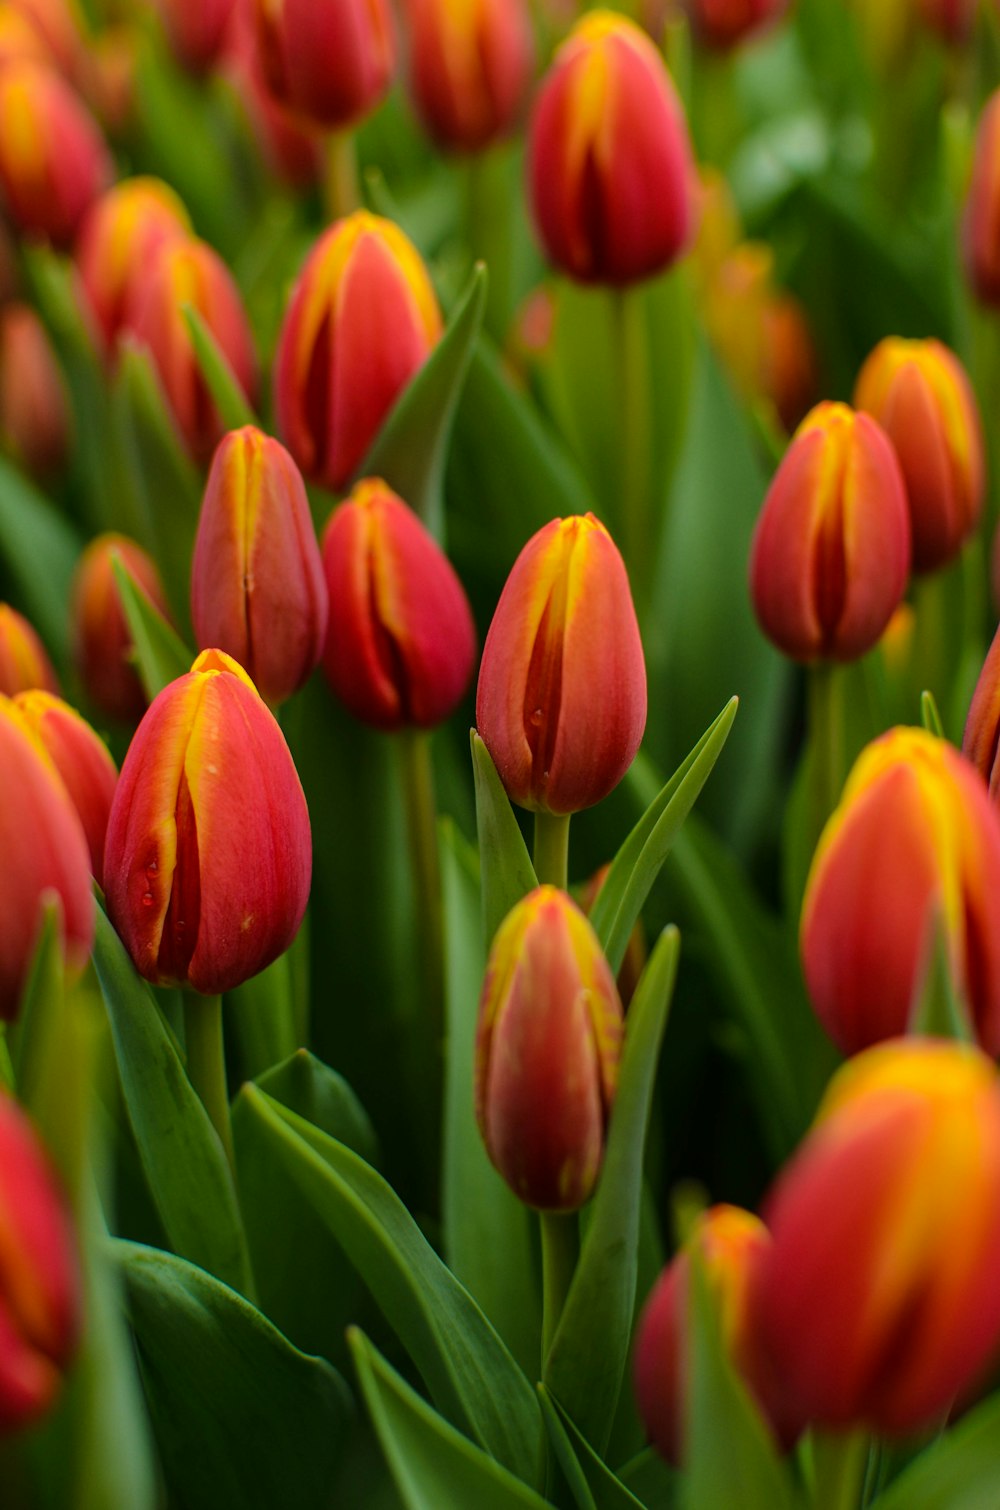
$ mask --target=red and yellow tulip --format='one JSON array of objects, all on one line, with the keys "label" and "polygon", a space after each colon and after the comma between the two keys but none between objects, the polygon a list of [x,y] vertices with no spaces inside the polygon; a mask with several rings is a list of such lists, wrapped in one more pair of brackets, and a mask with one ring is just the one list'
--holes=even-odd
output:
[{"label": "red and yellow tulip", "polygon": [[444,149],[460,152],[479,152],[508,133],[517,121],[531,84],[535,53],[531,17],[526,0],[404,0],[409,34],[410,88],[419,116],[435,142]]},{"label": "red and yellow tulip", "polygon": [[103,740],[79,713],[60,698],[41,689],[17,693],[14,703],[47,751],[63,782],[80,819],[88,844],[92,872],[98,884],[102,884],[105,835],[118,774],[116,766]]},{"label": "red and yellow tulip", "polygon": [[27,61],[12,63],[0,71],[0,190],[10,216],[23,233],[46,237],[61,247],[70,244],[87,209],[112,176],[111,160],[99,131],[82,102],[58,74],[47,67]]},{"label": "red and yellow tulip", "polygon": [[87,305],[95,318],[101,340],[108,351],[113,349],[115,338],[162,245],[187,238],[191,235],[191,224],[183,203],[167,184],[153,177],[136,177],[115,185],[95,201],[83,221],[76,247],[76,267]]},{"label": "red and yellow tulip", "polygon": [[321,127],[339,129],[355,124],[378,104],[392,81],[396,58],[395,30],[388,0],[251,0],[258,54],[267,83],[275,98],[297,115]]},{"label": "red and yellow tulip", "polygon": [[149,704],[132,662],[134,648],[113,569],[116,555],[138,588],[162,615],[167,616],[166,598],[158,569],[152,558],[136,542],[113,532],[96,537],[81,555],[73,579],[70,610],[74,661],[89,698],[105,716],[123,723],[136,723]]},{"label": "red and yellow tulip", "polygon": [[55,693],[59,691],[58,679],[48,655],[37,633],[27,619],[8,604],[0,603],[0,693],[10,697],[21,691],[39,688]]}]

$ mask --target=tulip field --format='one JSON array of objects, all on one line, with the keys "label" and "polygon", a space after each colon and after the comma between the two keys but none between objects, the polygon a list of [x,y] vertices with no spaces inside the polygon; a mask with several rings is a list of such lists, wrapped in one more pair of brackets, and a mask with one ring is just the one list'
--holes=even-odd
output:
[{"label": "tulip field", "polygon": [[37,0],[0,0],[0,1510],[1000,1510],[1000,0]]}]

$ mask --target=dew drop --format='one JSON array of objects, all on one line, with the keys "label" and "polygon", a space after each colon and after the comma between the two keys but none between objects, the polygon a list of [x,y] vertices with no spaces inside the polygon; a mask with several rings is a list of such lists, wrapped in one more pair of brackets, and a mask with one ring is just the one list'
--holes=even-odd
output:
[{"label": "dew drop", "polygon": [[151,907],[154,903],[154,898],[153,893],[148,891],[142,895],[142,904],[146,907]]},{"label": "dew drop", "polygon": [[541,708],[537,708],[530,714],[530,722],[532,726],[537,728],[541,725],[543,718],[543,712]]}]

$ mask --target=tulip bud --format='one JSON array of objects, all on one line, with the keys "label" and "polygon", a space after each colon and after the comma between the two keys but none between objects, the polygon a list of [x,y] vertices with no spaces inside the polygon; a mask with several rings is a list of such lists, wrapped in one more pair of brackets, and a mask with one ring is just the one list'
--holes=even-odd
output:
[{"label": "tulip bud", "polygon": [[745,241],[740,243],[726,256],[705,288],[703,298],[706,327],[737,389],[748,399],[758,398],[763,391],[766,354],[764,321],[767,302],[771,296],[773,253],[764,243]]},{"label": "tulip bud", "polygon": [[320,132],[289,113],[273,96],[268,89],[253,37],[251,15],[241,4],[235,14],[224,64],[224,71],[245,114],[262,156],[271,172],[283,182],[296,189],[312,187],[320,180],[323,169],[323,156]]},{"label": "tulip bud", "polygon": [[663,271],[682,254],[695,231],[696,180],[684,114],[661,57],[648,37],[632,22],[607,10],[587,12],[562,45],[539,91],[530,130],[528,170],[533,217],[547,256],[560,270],[579,282],[625,285]]},{"label": "tulip bud", "polygon": [[17,693],[14,703],[47,752],[64,784],[80,820],[88,845],[92,872],[98,884],[102,885],[104,844],[109,813],[117,779],[117,768],[104,742],[78,712],[60,698],[41,690]]},{"label": "tulip bud", "polygon": [[819,387],[818,362],[815,346],[805,311],[799,301],[788,292],[775,292],[767,299],[763,311],[763,367],[762,382],[764,394],[773,404],[783,428],[791,434],[814,404]]},{"label": "tulip bud", "polygon": [[86,210],[111,176],[111,162],[99,131],[81,101],[53,70],[25,61],[0,69],[0,189],[11,217],[23,233],[47,237],[60,246],[69,244]]},{"label": "tulip bud", "polygon": [[442,323],[436,298],[421,257],[403,232],[389,221],[362,211],[337,222],[316,242],[294,290],[283,323],[275,364],[275,400],[281,433],[306,478],[336,491],[343,489],[364,458],[393,405],[441,336]]},{"label": "tulip bud", "polygon": [[75,1239],[64,1198],[48,1161],[25,1114],[7,1092],[0,1092],[0,1209],[3,1213],[3,1265],[0,1271],[0,1438],[33,1423],[53,1405],[61,1386],[62,1373],[73,1358],[80,1328],[81,1288]]},{"label": "tulip bud", "polygon": [[617,785],[633,760],[644,733],[647,704],[643,652],[625,566],[606,528],[591,514],[553,521],[531,538],[516,561],[502,593],[484,647],[477,693],[476,724],[511,799],[528,809],[569,814],[599,802]]},{"label": "tulip bud", "polygon": [[691,270],[704,296],[727,259],[742,240],[742,227],[734,198],[724,175],[710,165],[700,165],[697,171],[696,194],[697,236],[691,250]]},{"label": "tulip bud", "polygon": [[901,466],[909,502],[914,571],[922,572],[938,568],[953,558],[979,522],[984,492],[984,444],[977,402],[963,367],[951,351],[936,340],[914,341],[891,337],[881,341],[867,359],[859,375],[854,396],[856,407],[872,415],[890,437]]},{"label": "tulip bud", "polygon": [[29,474],[42,481],[59,472],[65,464],[70,446],[70,416],[64,379],[45,329],[32,307],[17,303],[0,308],[0,432],[4,445]]},{"label": "tulip bud", "polygon": [[966,276],[977,299],[987,305],[1000,305],[1000,238],[996,231],[1000,209],[1000,88],[989,96],[980,116],[976,133],[972,172],[962,220],[962,249]]},{"label": "tulip bud", "polygon": [[238,291],[228,267],[211,247],[194,237],[162,245],[144,281],[133,285],[133,297],[126,313],[125,328],[148,349],[168,403],[186,445],[196,460],[208,460],[223,432],[222,422],[198,365],[184,313],[185,305],[197,310],[216,339],[246,397],[252,403],[256,394],[257,372],[252,336]]},{"label": "tulip bud", "polygon": [[71,616],[74,660],[89,697],[107,718],[133,725],[142,715],[149,704],[133,664],[134,648],[113,569],[113,560],[117,555],[138,588],[162,615],[167,616],[165,595],[157,567],[149,555],[125,536],[109,533],[96,538],[83,553],[76,569],[71,595]]},{"label": "tulip bud", "polygon": [[304,483],[292,458],[280,444],[251,426],[225,436],[216,452],[204,496],[192,562],[191,611],[198,646],[217,646],[245,667],[262,696],[274,706],[302,687],[321,656],[327,624],[327,590]]},{"label": "tulip bud", "polygon": [[406,0],[405,9],[409,24],[410,85],[416,109],[430,136],[445,150],[476,153],[506,135],[514,127],[531,84],[534,65],[534,44],[531,20],[526,0],[476,0],[456,7],[452,0]]},{"label": "tulip bud", "polygon": [[573,1211],[592,1195],[602,1164],[607,1126],[616,1090],[622,1033],[622,1010],[611,973],[591,926],[569,897],[551,886],[542,886],[520,901],[501,925],[491,949],[480,1002],[475,1071],[477,1121],[491,1161],[522,1201],[541,1210]]},{"label": "tulip bud", "polygon": [[824,402],[816,406],[798,428],[771,484],[757,523],[751,554],[750,585],[756,615],[765,634],[781,651],[799,661],[853,660],[874,646],[903,596],[910,564],[910,529],[903,478],[893,448],[881,428],[868,415],[856,414],[845,404]]},{"label": "tulip bud", "polygon": [[94,923],[90,865],[86,841],[79,819],[56,768],[14,702],[0,694],[0,854],[3,858],[0,916],[0,1019],[15,1019],[34,956],[45,900],[55,894],[61,904],[63,950],[67,965],[75,972],[83,967],[92,946]]},{"label": "tulip bud", "polygon": [[906,1030],[935,945],[936,930],[941,930],[953,979],[965,999],[977,1037],[987,1052],[1000,1054],[1000,821],[972,767],[950,745],[918,729],[895,729],[866,747],[853,768],[838,806],[824,829],[810,870],[803,907],[800,942],[804,971],[814,1009],[835,1043],[848,1055]]},{"label": "tulip bud", "polygon": [[958,46],[968,41],[972,33],[976,10],[979,0],[919,0],[919,12],[926,25],[946,43],[953,46]]},{"label": "tulip bud", "polygon": [[974,1384],[1000,1344],[1000,1095],[994,1066],[977,1049],[951,1042],[911,1039],[884,1044],[852,1060],[833,1078],[811,1133],[773,1190],[764,1213],[773,1241],[761,1267],[754,1303],[783,1397],[805,1419],[833,1429],[864,1427],[884,1436],[911,1433],[932,1425]]},{"label": "tulip bud", "polygon": [[685,0],[684,8],[689,16],[694,35],[703,46],[719,51],[728,51],[776,23],[785,14],[789,0]]},{"label": "tulip bud", "polygon": [[122,24],[107,27],[93,40],[90,54],[91,70],[88,97],[99,120],[112,139],[122,138],[135,121],[138,86],[137,81],[141,40],[138,27]]},{"label": "tulip bud", "polygon": [[1000,742],[1000,627],[998,627],[977,682],[971,703],[962,741],[962,752],[976,768],[988,787],[990,796],[995,804],[1000,804],[1000,760],[997,755]]},{"label": "tulip bud", "polygon": [[0,603],[0,693],[10,697],[21,691],[39,688],[55,693],[59,691],[58,679],[44,646],[31,624],[19,613],[8,604]]},{"label": "tulip bud", "polygon": [[168,185],[153,177],[139,177],[116,184],[93,204],[82,224],[76,250],[76,264],[83,291],[96,320],[106,349],[110,351],[130,305],[144,286],[159,249],[168,242],[189,238],[191,230],[189,218],[182,202]]},{"label": "tulip bud", "polygon": [[43,65],[52,61],[47,47],[30,21],[10,4],[4,4],[0,9],[0,67],[4,68],[13,63],[29,62]]},{"label": "tulip bud", "polygon": [[410,508],[380,480],[358,483],[349,500],[333,511],[323,538],[323,564],[331,609],[322,666],[335,693],[359,720],[389,732],[405,727],[432,728],[450,716],[468,687],[475,659],[476,637],[471,611],[461,583],[446,556]]},{"label": "tulip bud", "polygon": [[88,69],[88,44],[84,36],[85,27],[77,0],[5,0],[6,4],[17,11],[30,25],[44,46],[47,61],[53,64],[63,77],[81,86],[85,81]]},{"label": "tulip bud", "polygon": [[155,0],[155,8],[159,13],[171,48],[181,65],[196,74],[206,72],[214,66],[225,44],[229,27],[233,17],[235,0]]},{"label": "tulip bud", "polygon": [[691,1389],[690,1324],[692,1303],[690,1291],[692,1252],[697,1254],[721,1329],[723,1346],[783,1446],[790,1446],[797,1432],[776,1419],[772,1386],[755,1332],[751,1298],[754,1282],[771,1242],[767,1229],[757,1217],[734,1206],[718,1205],[702,1214],[683,1249],[663,1271],[646,1304],[638,1328],[634,1364],[636,1393],[641,1416],[654,1447],[671,1463],[678,1467],[684,1459],[686,1403]]},{"label": "tulip bud", "polygon": [[268,86],[277,100],[316,127],[342,129],[352,125],[373,110],[389,87],[395,66],[395,33],[388,0],[252,0],[257,50]]},{"label": "tulip bud", "polygon": [[141,975],[156,984],[181,984],[208,995],[229,991],[265,968],[289,947],[298,931],[308,899],[311,870],[311,836],[305,799],[291,756],[275,720],[241,666],[220,651],[208,650],[199,655],[190,672],[169,684],[153,702],[135,734],[122,767],[107,830],[104,871],[108,913]]}]

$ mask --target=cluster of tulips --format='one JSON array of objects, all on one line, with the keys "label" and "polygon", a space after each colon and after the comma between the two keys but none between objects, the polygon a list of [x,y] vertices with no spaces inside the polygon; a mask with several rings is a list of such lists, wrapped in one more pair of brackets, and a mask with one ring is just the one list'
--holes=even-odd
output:
[{"label": "cluster of tulips", "polygon": [[1000,635],[997,416],[1000,398],[1000,4],[979,0],[336,0],[0,0],[0,1505],[11,1510],[460,1509],[915,1510],[1000,1504]]}]

